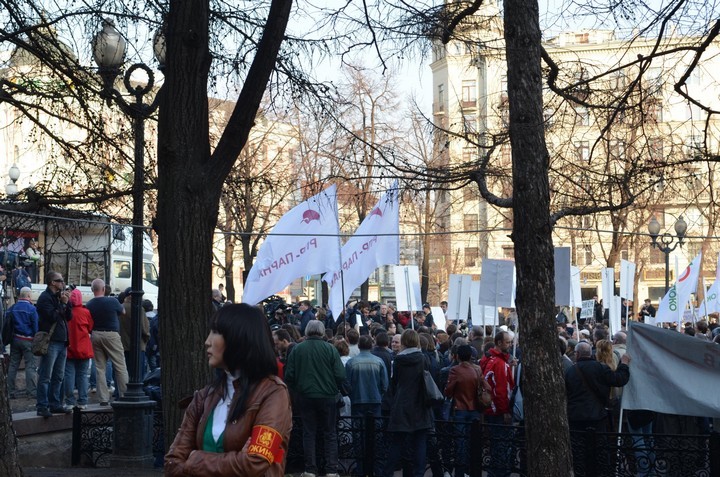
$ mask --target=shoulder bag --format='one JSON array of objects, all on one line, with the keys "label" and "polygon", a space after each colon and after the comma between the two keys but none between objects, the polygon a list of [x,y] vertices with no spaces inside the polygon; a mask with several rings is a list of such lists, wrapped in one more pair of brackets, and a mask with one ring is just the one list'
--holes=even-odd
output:
[{"label": "shoulder bag", "polygon": [[425,401],[426,405],[431,406],[444,401],[444,397],[434,381],[430,372],[424,369],[423,373],[424,381],[425,397]]},{"label": "shoulder bag", "polygon": [[482,408],[487,408],[491,407],[492,403],[492,396],[491,392],[486,389],[483,385],[484,380],[480,372],[479,368],[475,368],[476,372],[478,376],[478,383],[476,391],[478,400]]},{"label": "shoulder bag", "polygon": [[31,345],[31,350],[34,356],[45,356],[48,352],[50,339],[56,328],[57,322],[54,322],[49,331],[49,332],[42,331],[38,331],[34,336]]}]

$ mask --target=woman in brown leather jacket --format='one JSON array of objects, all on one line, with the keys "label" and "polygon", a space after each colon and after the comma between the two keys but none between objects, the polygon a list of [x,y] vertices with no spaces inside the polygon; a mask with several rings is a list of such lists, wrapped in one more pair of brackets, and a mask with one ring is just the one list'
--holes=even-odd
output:
[{"label": "woman in brown leather jacket", "polygon": [[211,331],[205,343],[209,364],[222,372],[213,383],[196,393],[186,412],[180,429],[165,459],[165,475],[170,477],[215,476],[283,476],[291,428],[292,415],[287,387],[277,376],[277,366],[273,340],[266,318],[260,309],[245,304],[223,306],[211,319]]}]

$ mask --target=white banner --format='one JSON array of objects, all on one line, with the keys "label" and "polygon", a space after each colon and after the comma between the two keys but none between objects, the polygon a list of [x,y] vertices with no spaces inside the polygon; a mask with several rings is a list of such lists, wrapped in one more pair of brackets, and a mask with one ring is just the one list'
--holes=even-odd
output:
[{"label": "white banner", "polygon": [[498,326],[498,315],[497,308],[490,306],[480,305],[477,298],[480,293],[480,281],[474,280],[471,283],[471,303],[470,301],[471,308],[472,322],[473,326],[479,325],[486,326]]},{"label": "white banner", "polygon": [[399,193],[396,180],[391,188],[386,191],[358,228],[355,233],[342,247],[342,268],[326,274],[322,279],[328,283],[329,289],[329,297],[328,304],[334,316],[338,317],[343,310],[346,302],[354,290],[360,286],[378,267],[385,265],[395,265],[399,263]]},{"label": "white banner", "polygon": [[570,295],[571,285],[570,281],[571,269],[571,249],[568,247],[556,247],[554,250],[554,268],[555,290],[555,306],[565,306],[570,304]]},{"label": "white banner", "polygon": [[702,259],[702,253],[700,253],[692,261],[679,277],[675,284],[670,289],[660,302],[656,316],[656,323],[669,322],[681,322],[685,308],[692,295],[696,290]]},{"label": "white banner", "polygon": [[717,344],[649,325],[631,322],[628,330],[627,351],[632,358],[629,384],[624,387],[621,406],[625,409],[642,409],[671,414],[720,418],[720,358]]},{"label": "white banner", "polygon": [[[582,306],[581,283],[580,282],[580,269],[577,267],[571,265],[571,282],[570,299],[569,306],[577,308],[581,308]],[[571,322],[576,318],[573,317],[569,317]]]},{"label": "white banner", "polygon": [[514,285],[515,265],[514,261],[508,260],[486,259],[482,261],[482,272],[480,284],[479,304],[482,305],[497,307],[514,307]]},{"label": "white banner", "polygon": [[472,279],[470,275],[452,274],[449,277],[448,307],[447,312],[447,320],[456,322],[467,320],[470,303],[477,301],[478,294],[472,294],[471,285]]},{"label": "white banner", "polygon": [[336,194],[336,186],[332,185],[322,192],[303,202],[282,216],[261,246],[244,288],[242,302],[254,305],[271,295],[280,291],[298,277],[325,273],[340,268],[340,246]]},{"label": "white banner", "polygon": [[634,288],[634,282],[636,266],[634,263],[626,260],[621,260],[620,281],[620,297],[624,298],[631,301],[633,300]]},{"label": "white banner", "polygon": [[610,334],[612,335],[616,333],[621,330],[622,314],[622,298],[618,296],[613,296],[611,300],[611,307],[609,311],[609,324]]},{"label": "white banner", "polygon": [[417,265],[411,265],[407,266],[394,266],[394,274],[396,295],[397,311],[422,311],[422,306],[420,292],[419,270]]},{"label": "white banner", "polygon": [[614,295],[614,268],[604,268],[601,270],[602,280],[602,293],[603,309],[608,310],[611,305],[611,299]]}]

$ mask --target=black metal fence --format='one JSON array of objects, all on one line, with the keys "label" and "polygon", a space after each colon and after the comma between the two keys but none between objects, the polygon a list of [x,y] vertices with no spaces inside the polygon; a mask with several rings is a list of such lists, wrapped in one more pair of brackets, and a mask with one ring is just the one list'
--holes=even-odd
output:
[{"label": "black metal fence", "polygon": [[[611,475],[623,477],[648,476],[665,477],[684,476],[720,477],[720,434],[716,432],[709,435],[655,435],[641,436],[624,433],[602,433],[589,430],[582,432],[571,432],[571,438],[576,477],[598,477]],[[525,476],[527,463],[524,427],[492,425],[476,421],[464,428],[451,421],[436,421],[434,430],[428,434],[427,464],[434,477],[441,477],[447,473],[452,476],[458,457],[458,442],[466,440],[466,472],[472,477],[480,477],[493,466],[502,473],[509,472],[516,476]],[[373,469],[382,468],[388,457],[389,441],[386,418],[363,417],[341,417],[337,424],[340,467],[339,472],[344,475],[373,475]],[[108,466],[112,447],[113,413],[109,410],[76,411],[73,417],[72,465]],[[286,468],[286,473],[298,473],[304,470],[302,442],[302,421],[294,417]],[[154,454],[160,459],[164,451],[161,414],[155,413]],[[318,439],[317,450],[320,475],[325,474],[322,442]],[[412,463],[404,460],[402,468],[410,468]]]}]

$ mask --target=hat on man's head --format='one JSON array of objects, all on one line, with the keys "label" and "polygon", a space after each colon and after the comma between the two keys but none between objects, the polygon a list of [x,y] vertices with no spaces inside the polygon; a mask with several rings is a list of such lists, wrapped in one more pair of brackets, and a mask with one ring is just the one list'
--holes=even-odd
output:
[{"label": "hat on man's head", "polygon": [[580,331],[580,334],[584,336],[589,337],[590,335],[590,331],[586,329],[584,329]]}]

